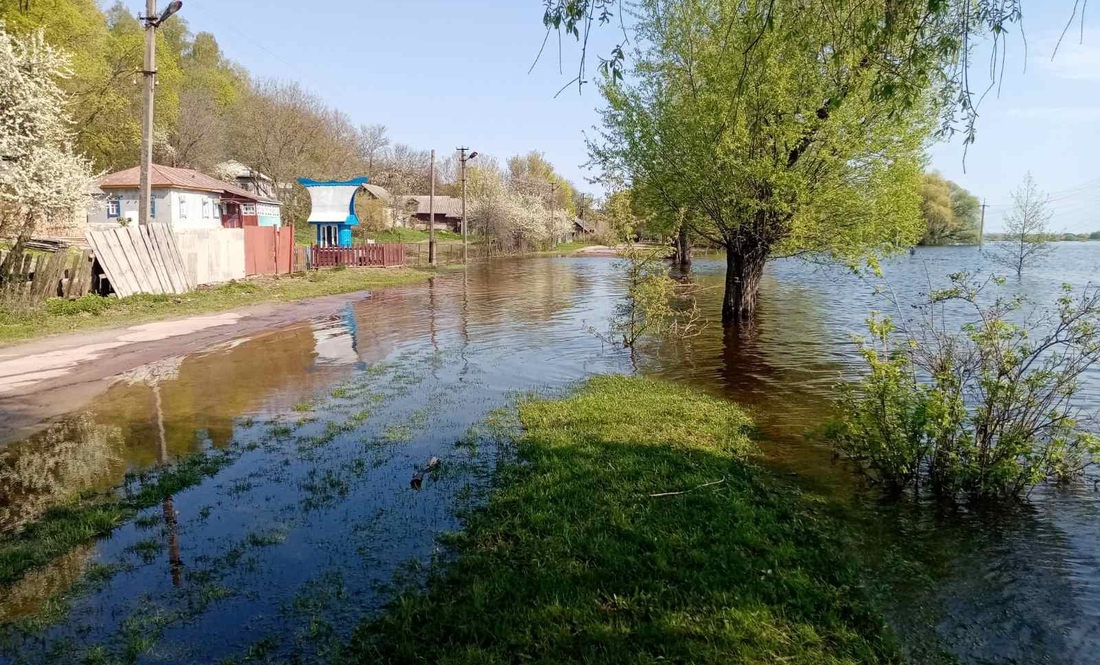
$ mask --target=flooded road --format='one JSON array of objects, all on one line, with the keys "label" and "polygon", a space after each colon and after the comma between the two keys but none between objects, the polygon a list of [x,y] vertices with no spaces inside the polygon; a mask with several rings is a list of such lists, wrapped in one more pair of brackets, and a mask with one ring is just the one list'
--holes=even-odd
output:
[{"label": "flooded road", "polygon": [[[209,476],[141,511],[105,539],[79,547],[22,579],[0,603],[0,663],[107,662],[190,663],[250,657],[280,661],[326,659],[359,621],[379,609],[402,585],[419,585],[446,559],[438,538],[458,526],[461,513],[481,500],[497,459],[510,451],[497,443],[510,423],[497,412],[521,392],[561,390],[593,373],[638,371],[704,387],[749,406],[761,426],[769,464],[822,495],[859,528],[860,547],[882,580],[872,584],[913,656],[931,661],[941,649],[969,662],[1100,663],[1100,512],[1093,486],[1042,490],[1027,506],[996,517],[914,500],[887,504],[870,492],[807,431],[822,425],[833,383],[857,371],[851,339],[876,301],[870,286],[842,271],[783,261],[769,267],[756,324],[728,334],[714,324],[685,344],[654,344],[632,355],[606,347],[587,328],[602,328],[621,289],[614,259],[550,258],[492,262],[421,285],[382,290],[327,317],[126,371],[92,405],[0,450],[0,530],[16,529],[82,493],[119,487],[122,494],[140,494],[149,468],[202,453],[221,461]],[[888,264],[886,273],[904,298],[923,288],[925,278],[981,266],[973,249],[928,249]],[[1056,271],[1037,272],[1020,285],[1042,299],[1063,281],[1081,284],[1096,279],[1100,242],[1061,247]],[[700,259],[693,270],[704,312],[717,319],[722,263]],[[442,463],[414,490],[409,481],[435,455]],[[1100,404],[1100,382],[1091,376],[1086,398]]]}]

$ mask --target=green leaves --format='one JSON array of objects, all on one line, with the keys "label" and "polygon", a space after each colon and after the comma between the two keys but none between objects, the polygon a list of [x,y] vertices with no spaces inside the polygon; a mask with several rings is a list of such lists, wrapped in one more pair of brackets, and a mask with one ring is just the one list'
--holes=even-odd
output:
[{"label": "green leaves", "polygon": [[[1096,436],[1080,429],[1081,413],[1075,399],[1081,376],[1100,360],[1100,291],[1090,288],[1073,298],[1069,291],[1057,301],[1055,311],[1035,319],[1020,319],[1021,298],[990,297],[983,292],[1004,282],[995,278],[976,283],[966,272],[950,276],[951,286],[930,292],[916,319],[898,322],[872,314],[867,323],[873,339],[857,341],[868,372],[859,383],[842,385],[837,418],[828,428],[828,438],[836,450],[857,462],[869,477],[899,489],[914,486],[927,479],[939,492],[951,496],[961,493],[981,499],[1016,497],[1047,480],[1063,481],[1079,476],[1100,450]],[[950,330],[944,322],[948,320],[967,321]],[[893,348],[899,338],[907,343]]]}]

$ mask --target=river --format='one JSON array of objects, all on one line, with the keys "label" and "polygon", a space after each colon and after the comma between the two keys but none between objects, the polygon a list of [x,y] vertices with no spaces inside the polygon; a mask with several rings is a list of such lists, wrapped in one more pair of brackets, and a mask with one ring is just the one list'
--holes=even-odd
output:
[{"label": "river", "polygon": [[[438,537],[460,526],[460,514],[483,499],[495,462],[510,449],[497,444],[508,421],[496,411],[527,391],[557,392],[596,372],[639,372],[697,385],[748,406],[760,425],[767,465],[821,497],[852,529],[870,572],[868,584],[915,661],[933,662],[940,651],[966,662],[1100,663],[1100,505],[1093,480],[1070,488],[1042,488],[1023,506],[994,514],[912,498],[888,502],[863,485],[848,465],[835,460],[814,432],[827,417],[834,384],[859,372],[852,334],[861,332],[870,308],[886,309],[870,282],[842,270],[783,260],[768,266],[755,323],[726,333],[715,323],[687,342],[648,344],[633,355],[607,346],[588,329],[603,327],[623,287],[613,258],[545,258],[489,262],[421,285],[383,290],[329,318],[292,325],[128,373],[89,406],[0,451],[0,528],[13,529],[77,493],[118,486],[131,493],[141,490],[142,472],[162,461],[201,453],[225,455],[226,466],[212,476],[144,510],[105,539],[79,548],[25,577],[0,604],[0,663],[63,662],[106,654],[139,662],[206,662],[227,658],[324,659],[399,588],[418,585],[447,562]],[[974,248],[924,248],[886,263],[884,274],[904,302],[956,270],[989,271],[990,267]],[[1052,260],[1006,286],[1048,303],[1064,281],[1081,286],[1097,278],[1100,243],[1060,243]],[[704,313],[717,317],[723,263],[701,257],[692,269]],[[1089,374],[1083,400],[1100,405],[1100,376]],[[415,490],[409,481],[435,455],[443,461]]]}]

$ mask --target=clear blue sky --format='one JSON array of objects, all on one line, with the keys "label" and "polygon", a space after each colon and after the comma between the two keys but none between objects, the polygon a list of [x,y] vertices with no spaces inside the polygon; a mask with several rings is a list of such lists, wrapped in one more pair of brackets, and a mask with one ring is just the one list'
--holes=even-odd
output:
[{"label": "clear blue sky", "polygon": [[[578,53],[574,43],[563,43],[563,75],[558,72],[557,40],[552,37],[538,66],[527,74],[544,34],[539,0],[426,0],[331,2],[212,0],[186,0],[182,13],[193,31],[212,31],[226,54],[258,77],[294,78],[360,123],[386,124],[392,140],[445,153],[462,144],[501,158],[537,148],[582,189],[599,190],[584,182],[586,154],[583,136],[597,121],[598,92],[591,85],[579,96],[575,87],[553,96],[576,72]],[[1072,9],[1073,0],[1024,0],[1028,48],[1027,72],[1023,74],[1024,48],[1017,33],[1010,38],[1005,80],[999,99],[994,91],[982,102],[977,144],[970,147],[964,174],[961,140],[933,147],[931,166],[990,202],[986,228],[996,231],[1012,190],[1028,170],[1054,198],[1054,228],[1068,231],[1100,230],[1100,35],[1099,16],[1087,22],[1083,46],[1074,25],[1053,62],[1049,61],[1053,46]],[[605,28],[592,46],[594,53],[606,53],[621,35]],[[979,66],[971,79],[979,90],[989,78]],[[126,0],[137,11],[140,0]]]}]

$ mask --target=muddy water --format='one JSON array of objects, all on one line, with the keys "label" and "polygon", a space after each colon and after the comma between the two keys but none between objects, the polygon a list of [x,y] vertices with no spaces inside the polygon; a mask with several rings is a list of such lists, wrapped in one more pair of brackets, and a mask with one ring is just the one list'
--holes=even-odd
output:
[{"label": "muddy water", "polygon": [[[0,604],[0,662],[71,662],[108,656],[129,662],[206,662],[226,658],[323,659],[403,584],[420,584],[443,559],[438,536],[457,527],[461,511],[480,501],[495,462],[509,450],[498,444],[496,411],[520,391],[561,389],[594,372],[637,371],[703,386],[750,406],[764,430],[769,463],[828,499],[856,529],[877,581],[871,583],[914,657],[930,660],[942,650],[969,662],[1100,663],[1099,508],[1092,487],[1040,491],[1027,506],[996,517],[911,499],[897,504],[878,500],[806,432],[822,422],[833,382],[855,372],[850,332],[858,332],[874,297],[869,286],[841,272],[786,261],[769,267],[757,324],[726,335],[715,325],[687,344],[652,345],[631,356],[606,347],[585,328],[603,326],[621,287],[612,259],[539,259],[485,264],[420,286],[382,291],[332,317],[289,327],[182,358],[169,359],[121,377],[97,403],[0,452],[0,528],[11,529],[79,492],[136,486],[139,472],[167,460],[200,453],[224,455],[229,464],[216,474],[142,512],[106,539],[77,549],[23,579]],[[888,265],[887,273],[903,298],[917,293],[930,277],[982,266],[973,250],[927,250]],[[1016,286],[1043,300],[1064,281],[1082,284],[1096,277],[1100,245],[1065,245],[1055,263]],[[701,259],[694,270],[708,315],[717,313],[722,264]],[[415,491],[409,480],[434,455],[443,462]],[[1085,396],[1096,402],[1098,381]]]}]

